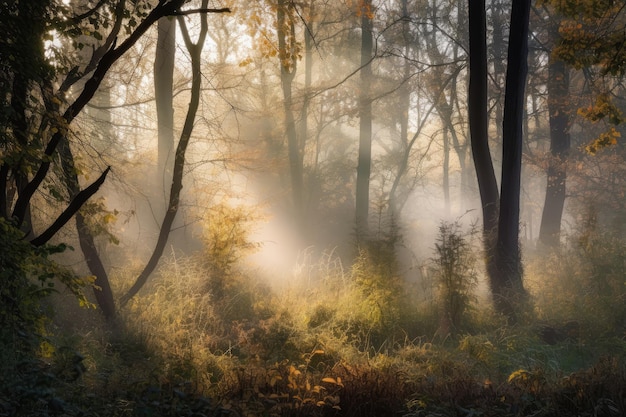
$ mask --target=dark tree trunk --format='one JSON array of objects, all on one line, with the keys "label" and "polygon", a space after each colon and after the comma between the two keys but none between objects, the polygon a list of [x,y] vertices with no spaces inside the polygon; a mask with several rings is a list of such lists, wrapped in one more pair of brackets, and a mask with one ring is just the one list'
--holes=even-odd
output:
[{"label": "dark tree trunk", "polygon": [[370,87],[372,75],[371,64],[373,48],[373,21],[371,17],[372,9],[372,0],[363,0],[361,15],[361,61],[359,107],[360,132],[357,171],[355,219],[356,223],[356,235],[357,243],[362,243],[368,236],[369,207],[369,191],[371,167],[372,121],[372,102],[370,96]]},{"label": "dark tree trunk", "polygon": [[492,286],[497,277],[494,267],[494,253],[498,216],[499,195],[488,142],[487,91],[487,56],[485,0],[469,0],[469,90],[468,105],[471,146],[481,201],[483,221],[483,235],[486,257],[487,272]]},{"label": "dark tree trunk", "polygon": [[[181,6],[184,0],[175,0],[159,3],[121,44],[115,47],[111,47],[104,52],[94,69],[92,75],[86,82],[83,89],[75,100],[62,115],[63,125],[70,125],[74,119],[84,108],[90,102],[108,71],[115,62],[128,51],[159,18],[175,13]],[[53,155],[62,140],[66,140],[65,128],[60,128],[52,137],[45,148],[44,155],[32,179],[25,185],[14,206],[12,216],[16,218],[20,224],[24,219],[31,199],[47,176],[51,165]]]},{"label": "dark tree trunk", "polygon": [[566,163],[570,148],[569,121],[569,113],[567,106],[569,91],[569,71],[563,61],[557,60],[551,56],[549,64],[548,85],[548,101],[550,132],[550,146],[551,158],[548,165],[546,194],[541,221],[539,240],[544,245],[555,247],[559,245],[562,215],[566,196]]},{"label": "dark tree trunk", "polygon": [[[115,302],[110,284],[108,275],[100,257],[93,235],[87,226],[83,215],[77,211],[75,218],[76,226],[79,239],[79,243],[89,270],[95,277],[95,282],[94,293],[97,303],[105,318],[110,319],[114,318],[116,314]],[[59,145],[59,154],[64,175],[65,185],[72,200],[80,194],[80,186],[73,155],[69,144],[67,140],[62,140]]]},{"label": "dark tree trunk", "polygon": [[[191,136],[200,100],[202,76],[201,69],[201,54],[208,29],[205,14],[202,14],[200,31],[197,43],[192,42],[183,16],[179,16],[178,20],[185,43],[191,59],[192,72],[191,95],[187,113],[181,134],[175,153],[174,166],[168,206],[159,233],[158,239],[151,257],[141,273],[128,291],[119,301],[122,306],[135,296],[144,285],[158,264],[167,243],[171,229],[180,205],[180,196],[183,186],[182,182],[185,164],[185,155]],[[207,8],[207,0],[202,1],[202,8]]]},{"label": "dark tree trunk", "polygon": [[528,49],[528,33],[530,6],[530,0],[514,0],[512,6],[506,81],[505,101],[503,127],[503,149],[501,190],[496,261],[498,275],[492,278],[492,289],[496,309],[507,316],[513,323],[517,318],[519,303],[523,300],[525,293],[522,283],[522,270],[519,240],[521,160],[522,156],[523,132],[522,128],[524,112]]},{"label": "dark tree trunk", "polygon": [[472,152],[476,169],[482,207],[487,269],[495,308],[512,322],[517,321],[519,305],[525,294],[522,282],[522,273],[519,240],[519,212],[522,142],[522,123],[524,112],[525,90],[527,67],[528,35],[530,0],[513,0],[507,67],[503,125],[503,151],[501,193],[499,197],[488,144],[487,101],[487,62],[485,1],[469,0],[470,63],[469,110]]},{"label": "dark tree trunk", "polygon": [[[502,0],[497,0],[492,2],[491,6],[492,40],[491,47],[493,67],[493,76],[492,78],[494,87],[493,92],[495,103],[493,107],[494,117],[496,129],[496,138],[502,138],[503,132],[503,94],[505,79],[506,64],[505,53],[506,49],[505,36],[505,23],[504,6]],[[495,146],[494,152],[498,154],[501,150],[500,146],[501,144],[499,141]]]},{"label": "dark tree trunk", "polygon": [[[28,125],[26,113],[26,103],[28,99],[30,81],[22,74],[17,71],[14,75],[12,92],[11,97],[11,120],[13,134],[16,141],[23,150],[27,149],[29,145],[28,134]],[[15,190],[18,196],[22,193],[28,182],[23,166],[29,163],[24,157],[20,157],[13,167],[12,172],[15,184]],[[19,219],[20,229],[25,233],[25,237],[29,238],[33,237],[32,218],[30,204],[28,204],[25,210],[23,219]]]},{"label": "dark tree trunk", "polygon": [[158,32],[157,43],[154,66],[154,78],[155,98],[158,126],[158,174],[163,176],[164,183],[169,184],[171,180],[171,170],[167,170],[167,161],[172,155],[174,147],[174,120],[173,97],[173,78],[175,58],[176,40],[176,20],[171,17],[164,17],[158,20]]}]

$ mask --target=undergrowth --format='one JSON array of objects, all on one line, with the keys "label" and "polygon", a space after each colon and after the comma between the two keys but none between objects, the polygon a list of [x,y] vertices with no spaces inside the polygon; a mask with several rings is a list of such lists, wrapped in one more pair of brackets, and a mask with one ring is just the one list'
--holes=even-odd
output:
[{"label": "undergrowth", "polygon": [[[243,228],[213,228],[213,238],[235,233],[240,248],[222,244],[191,256],[168,256],[147,288],[123,309],[116,323],[102,324],[91,310],[75,310],[57,307],[58,315],[45,338],[29,342],[37,349],[49,345],[48,353],[19,357],[9,349],[2,349],[2,361],[21,371],[11,378],[14,388],[4,383],[0,399],[0,415],[125,416],[617,416],[626,414],[626,344],[623,326],[623,271],[616,257],[624,247],[600,234],[577,239],[577,244],[529,261],[526,271],[538,321],[506,326],[475,293],[479,276],[468,235],[456,226],[443,226],[430,264],[422,278],[438,289],[427,301],[403,280],[392,250],[382,242],[361,249],[352,265],[348,266],[331,251],[299,269],[307,273],[293,276],[289,286],[278,291],[255,279],[255,273],[243,267],[244,253],[252,247]],[[451,331],[441,338],[442,314]],[[114,285],[123,285],[126,275],[119,275]],[[227,253],[221,263],[206,262]],[[28,400],[19,408],[14,397]]]}]

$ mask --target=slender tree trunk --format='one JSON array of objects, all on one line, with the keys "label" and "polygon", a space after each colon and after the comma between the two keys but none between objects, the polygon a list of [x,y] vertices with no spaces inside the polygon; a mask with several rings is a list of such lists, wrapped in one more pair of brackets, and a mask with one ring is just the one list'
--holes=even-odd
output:
[{"label": "slender tree trunk", "polygon": [[361,67],[360,78],[359,113],[360,125],[356,188],[356,206],[355,210],[357,243],[363,243],[368,236],[369,206],[369,191],[371,167],[372,121],[372,102],[370,96],[370,87],[372,75],[371,62],[373,50],[373,35],[372,4],[371,0],[364,0],[362,5],[361,14]]},{"label": "slender tree trunk", "polygon": [[283,103],[290,169],[293,204],[297,227],[300,233],[303,233],[305,219],[303,197],[303,161],[301,153],[301,147],[298,138],[293,110],[292,84],[297,67],[297,55],[296,51],[295,26],[291,15],[293,4],[286,0],[279,0],[277,7],[277,37],[278,35],[281,82],[283,93]]},{"label": "slender tree trunk", "polygon": [[[309,13],[309,18],[304,29],[304,53],[305,71],[304,94],[300,120],[299,147],[299,162],[303,172],[303,182],[304,180],[304,162],[305,148],[307,144],[309,131],[308,126],[309,108],[311,100],[311,93],[313,62],[313,36],[312,32],[314,29],[313,24],[315,10],[314,9],[314,1],[312,0],[308,3]],[[306,217],[313,204],[312,200],[315,194],[312,191],[314,187],[307,186],[307,192],[306,205],[303,200],[303,217]],[[308,235],[308,231],[307,222],[303,220],[302,224],[304,236]]]},{"label": "slender tree trunk", "polygon": [[174,145],[174,120],[173,97],[173,80],[176,44],[176,20],[172,17],[164,17],[158,20],[158,33],[154,67],[154,78],[155,98],[158,126],[158,175],[163,175],[163,180],[165,184],[171,183],[171,172],[168,168],[167,160],[172,156]]},{"label": "slender tree trunk", "polygon": [[492,289],[497,285],[498,278],[494,263],[494,256],[498,214],[499,195],[488,142],[487,91],[487,56],[485,0],[469,0],[469,88],[468,105],[470,133],[472,154],[476,172],[482,208],[483,226],[483,237],[485,249],[487,271]]},{"label": "slender tree trunk", "polygon": [[525,293],[522,282],[522,270],[519,238],[520,208],[521,167],[523,136],[522,129],[526,95],[525,95],[528,49],[528,34],[530,7],[531,0],[513,0],[508,54],[503,129],[503,149],[501,190],[496,261],[498,272],[497,280],[492,279],[492,288],[496,309],[506,315],[511,322],[515,322],[519,311],[519,303],[523,300]]},{"label": "slender tree trunk", "polygon": [[[496,130],[496,138],[500,139],[503,135],[503,101],[504,97],[503,93],[505,80],[506,62],[505,58],[506,46],[504,33],[505,29],[504,5],[502,0],[494,0],[491,5],[491,22],[493,27],[492,38],[493,75],[494,89],[493,89],[495,104],[493,107]],[[497,155],[501,150],[501,142],[498,142],[494,150]]]},{"label": "slender tree trunk", "polygon": [[[459,119],[455,124],[450,118],[450,129],[452,144],[459,162],[461,181],[459,196],[461,211],[465,211],[468,192],[471,186],[473,173],[472,173],[468,163],[468,152],[470,145],[470,139],[466,136],[465,129],[465,123],[461,115],[458,91],[459,92],[457,80],[455,80],[455,84],[450,89],[451,93],[450,102],[452,112],[456,108]],[[466,29],[468,25],[468,11],[463,0],[457,0],[457,36],[459,39],[459,44],[454,44],[454,60],[457,61],[463,53],[458,46],[464,46],[468,44],[468,33]],[[463,83],[467,83],[468,79],[466,74]],[[460,142],[459,132],[463,138],[463,143]]]},{"label": "slender tree trunk", "polygon": [[551,157],[548,164],[546,193],[541,222],[539,236],[539,240],[542,244],[553,247],[558,246],[560,239],[561,222],[566,195],[566,163],[570,148],[569,121],[569,110],[567,104],[569,93],[569,71],[564,62],[550,56],[548,75],[548,102],[550,133],[550,147]]},{"label": "slender tree trunk", "polygon": [[[173,174],[168,206],[160,229],[158,238],[152,255],[143,270],[137,278],[135,282],[127,292],[120,300],[120,305],[124,305],[139,292],[157,266],[165,248],[174,221],[180,205],[180,196],[183,186],[182,182],[185,164],[185,155],[191,136],[200,100],[202,76],[201,69],[201,53],[208,30],[206,14],[200,15],[201,25],[197,43],[192,42],[183,16],[179,16],[178,21],[181,27],[181,32],[191,59],[192,72],[191,95],[189,106],[179,141],[176,149]],[[207,8],[208,0],[203,0],[201,8]]]},{"label": "slender tree trunk", "polygon": [[[86,223],[83,215],[79,211],[75,216],[76,225],[80,247],[90,272],[95,276],[95,282],[94,293],[97,304],[105,318],[110,319],[114,318],[116,314],[115,302],[110,284],[109,278],[100,256],[93,236]],[[80,186],[73,155],[68,140],[62,140],[59,145],[59,153],[64,174],[65,184],[71,200],[80,193]]]},{"label": "slender tree trunk", "polygon": [[[18,72],[14,74],[11,96],[11,125],[13,134],[17,143],[24,151],[29,147],[28,131],[28,125],[26,111],[26,103],[28,99],[29,87],[30,80],[22,74]],[[27,165],[28,163],[25,157],[20,157],[13,167],[12,172],[15,184],[15,190],[18,196],[22,193],[28,182],[27,176],[22,168],[23,165]],[[25,233],[25,237],[29,238],[33,237],[32,217],[30,204],[28,204],[25,211],[23,221],[20,221],[20,229]]]},{"label": "slender tree trunk", "polygon": [[442,184],[444,196],[444,205],[445,215],[449,218],[451,210],[450,203],[450,189],[449,178],[450,156],[450,149],[448,129],[447,126],[444,126],[443,131],[443,148],[444,156],[442,170],[443,177]]},{"label": "slender tree trunk", "polygon": [[[399,143],[404,156],[409,151],[409,146],[408,127],[410,104],[410,88],[404,86],[399,89],[398,95],[400,132]],[[408,0],[402,0],[401,7],[401,12],[403,17],[404,53],[405,57],[403,65],[403,76],[402,83],[406,83],[410,75],[410,62],[408,58],[410,51],[409,30],[410,30],[408,8]],[[397,191],[401,177],[406,173],[406,167],[403,163],[399,163],[397,173],[389,193],[389,212],[390,218],[395,219],[399,215]]]}]

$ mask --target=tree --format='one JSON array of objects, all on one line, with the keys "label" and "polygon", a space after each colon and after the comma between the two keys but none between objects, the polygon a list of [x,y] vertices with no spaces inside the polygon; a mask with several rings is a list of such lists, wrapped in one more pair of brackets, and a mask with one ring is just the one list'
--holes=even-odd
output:
[{"label": "tree", "polygon": [[[1,50],[7,53],[2,79],[4,114],[15,114],[11,130],[3,128],[2,157],[0,171],[0,215],[9,222],[18,227],[30,224],[29,211],[35,194],[46,186],[51,196],[61,196],[60,192],[43,182],[54,174],[51,168],[60,167],[70,200],[63,211],[42,231],[29,240],[33,247],[44,246],[75,215],[80,237],[80,243],[90,268],[96,277],[96,296],[106,316],[114,315],[114,307],[106,273],[97,255],[93,238],[85,226],[83,216],[79,211],[85,202],[99,190],[111,168],[105,168],[96,181],[82,189],[72,151],[69,133],[72,123],[94,96],[110,68],[139,40],[152,24],[165,16],[198,13],[222,12],[228,9],[208,9],[205,3],[201,9],[181,10],[184,0],[160,2],[152,8],[147,5],[138,8],[138,15],[131,15],[126,22],[127,37],[117,43],[125,12],[123,0],[108,9],[97,10],[105,6],[104,1],[83,13],[74,15],[72,8],[49,1],[41,2],[17,1],[2,12],[10,48]],[[52,30],[74,41],[74,47],[78,50],[86,46],[76,37],[80,33],[93,33],[94,45],[91,59],[83,66],[72,63],[72,52],[52,51],[52,55],[46,55],[42,42]],[[83,86],[74,98],[67,93],[74,84]],[[102,29],[111,28],[106,38],[102,36]],[[64,105],[66,95],[74,100]],[[114,16],[112,28],[109,19]],[[54,56],[55,61],[51,62],[49,56]]]},{"label": "tree", "polygon": [[[550,54],[548,64],[548,104],[550,135],[550,159],[548,160],[546,192],[539,235],[539,241],[545,245],[554,247],[559,245],[560,239],[561,222],[566,195],[567,162],[570,146],[569,126],[570,122],[570,109],[568,109],[569,95],[569,69],[566,63],[553,54]],[[558,22],[551,22],[549,30],[550,39],[553,43],[558,35]]]},{"label": "tree", "polygon": [[372,101],[370,95],[370,86],[372,82],[372,74],[371,63],[373,51],[373,12],[371,0],[364,0],[359,4],[361,20],[361,56],[359,106],[359,139],[356,190],[356,204],[355,211],[357,243],[363,243],[368,234],[369,208],[369,193],[371,166],[372,128]]},{"label": "tree", "polygon": [[[283,101],[290,170],[292,195],[297,227],[303,232],[305,223],[303,189],[304,182],[303,177],[304,166],[302,149],[305,138],[298,138],[295,119],[293,112],[293,100],[292,85],[295,75],[300,52],[295,31],[295,5],[291,1],[279,0],[276,9],[276,26],[278,41],[278,55],[280,62],[280,73],[283,96]],[[307,117],[306,113],[303,117]]]},{"label": "tree", "polygon": [[[158,239],[152,254],[142,271],[128,291],[120,298],[120,302],[123,306],[138,293],[158,264],[166,245],[174,221],[180,205],[180,196],[183,186],[182,182],[185,165],[185,154],[189,143],[200,101],[202,79],[201,64],[201,55],[208,30],[207,17],[204,12],[201,16],[200,30],[196,43],[192,41],[184,16],[179,14],[178,19],[186,48],[190,55],[192,68],[191,93],[190,101],[184,124],[176,150],[175,155],[171,187],[167,209],[160,228]],[[207,9],[208,0],[202,0],[201,9]]]},{"label": "tree", "polygon": [[489,148],[488,136],[487,93],[487,56],[485,0],[470,0],[469,5],[469,72],[468,113],[472,154],[476,172],[482,208],[483,228],[483,238],[485,247],[488,277],[493,280],[497,274],[494,264],[493,249],[495,245],[498,213],[499,197],[496,178]]},{"label": "tree", "polygon": [[[168,172],[167,165],[168,158],[171,157],[174,147],[174,120],[173,97],[173,79],[175,63],[176,39],[176,20],[171,17],[163,17],[158,22],[158,33],[154,69],[155,102],[157,111],[158,131],[158,168],[157,172],[165,174]],[[170,183],[170,175],[165,175],[165,182]]]},{"label": "tree", "polygon": [[546,1],[545,3],[564,16],[558,27],[558,38],[552,52],[555,58],[561,60],[578,70],[582,70],[596,100],[588,106],[579,109],[578,113],[586,119],[594,123],[602,120],[606,121],[607,128],[586,145],[586,150],[592,154],[605,147],[616,144],[621,133],[615,128],[626,121],[614,100],[619,94],[621,87],[621,80],[626,73],[626,34],[623,29],[626,21],[626,9],[623,1],[602,1],[598,0],[580,1],[569,0],[563,1]]},{"label": "tree", "polygon": [[[501,189],[499,198],[487,141],[486,86],[486,22],[484,2],[471,0],[469,4],[470,34],[470,124],[473,154],[476,167],[483,211],[483,227],[487,258],[487,268],[495,308],[512,322],[517,321],[520,305],[525,295],[522,280],[522,271],[519,241],[519,212],[522,142],[522,127],[527,66],[528,34],[530,0],[514,0],[512,4],[503,123],[503,151]],[[472,109],[474,104],[481,107]]]},{"label": "tree", "polygon": [[530,0],[514,0],[512,4],[507,67],[503,125],[503,144],[502,171],[497,248],[495,255],[499,277],[492,277],[492,285],[497,309],[514,321],[525,296],[522,280],[522,268],[519,238],[521,169],[523,134],[522,130],[526,97],[525,93],[527,69]]}]

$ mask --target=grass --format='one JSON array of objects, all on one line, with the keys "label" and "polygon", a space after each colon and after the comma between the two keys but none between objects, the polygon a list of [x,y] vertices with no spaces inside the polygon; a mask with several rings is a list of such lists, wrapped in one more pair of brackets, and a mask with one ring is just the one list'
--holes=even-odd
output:
[{"label": "grass", "polygon": [[[96,311],[68,308],[67,298],[56,300],[57,316],[48,338],[54,350],[9,369],[6,361],[0,394],[0,415],[117,416],[614,416],[626,414],[626,342],[621,320],[624,289],[617,291],[621,282],[619,248],[614,245],[607,251],[563,253],[527,261],[526,278],[535,306],[535,320],[509,328],[475,297],[467,296],[468,305],[462,308],[463,318],[454,322],[454,331],[442,337],[440,316],[443,310],[436,291],[431,299],[420,299],[399,278],[393,261],[377,248],[376,257],[364,250],[351,268],[329,253],[320,264],[308,264],[306,277],[294,278],[290,287],[275,291],[253,277],[234,257],[220,268],[221,278],[216,280],[203,255],[165,259],[159,272],[144,291],[124,309],[114,326],[99,322]],[[593,285],[588,276],[599,271],[593,263],[603,266],[603,286]],[[119,286],[126,278],[120,275],[114,283]],[[215,295],[215,285],[219,285],[220,298]],[[469,289],[457,280],[457,288]]]}]

